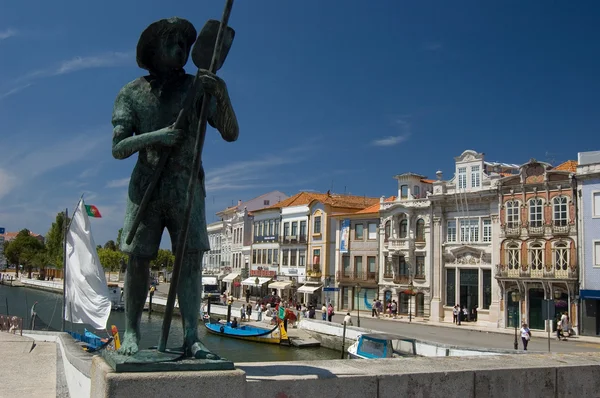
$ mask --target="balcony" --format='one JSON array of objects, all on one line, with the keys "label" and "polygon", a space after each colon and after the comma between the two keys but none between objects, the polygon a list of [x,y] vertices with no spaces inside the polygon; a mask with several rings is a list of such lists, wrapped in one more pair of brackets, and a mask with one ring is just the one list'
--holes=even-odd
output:
[{"label": "balcony", "polygon": [[410,245],[409,240],[408,238],[389,238],[387,244],[388,249],[399,250],[408,250]]},{"label": "balcony", "polygon": [[392,271],[385,271],[383,275],[383,278],[386,279],[393,279],[394,277],[394,275]]},{"label": "balcony", "polygon": [[410,280],[409,275],[403,274],[398,274],[394,276],[393,281],[396,284],[409,284]]},{"label": "balcony", "polygon": [[362,272],[362,271],[346,273],[342,271],[338,271],[336,274],[337,281],[342,282],[353,282],[368,281],[376,283],[378,279],[378,276],[376,272]]},{"label": "balcony", "polygon": [[507,237],[516,237],[520,236],[521,232],[521,227],[519,223],[517,222],[510,222],[505,224],[502,228],[504,232]]},{"label": "balcony", "polygon": [[322,276],[322,272],[320,266],[317,264],[311,266],[308,266],[306,273],[307,277],[312,278],[321,278]]},{"label": "balcony", "polygon": [[570,226],[566,220],[561,220],[559,221],[554,221],[553,225],[552,226],[552,233],[556,235],[564,235],[569,234],[570,230]]},{"label": "balcony", "polygon": [[415,244],[418,246],[424,246],[426,243],[425,237],[423,236],[417,236],[415,239]]},{"label": "balcony", "polygon": [[277,273],[276,271],[262,270],[250,270],[250,276],[253,277],[275,277]]},{"label": "balcony", "polygon": [[566,267],[568,269],[562,269],[553,265],[547,265],[542,268],[528,264],[522,265],[516,268],[511,268],[507,265],[496,265],[496,278],[512,278],[541,279],[578,279],[577,268]]},{"label": "balcony", "polygon": [[528,234],[531,236],[540,236],[544,235],[545,229],[542,223],[538,222],[530,222],[528,225]]},{"label": "balcony", "polygon": [[300,243],[302,244],[307,242],[307,236],[305,235],[289,235],[287,236],[283,236],[279,237],[279,242],[283,244],[296,244]]}]

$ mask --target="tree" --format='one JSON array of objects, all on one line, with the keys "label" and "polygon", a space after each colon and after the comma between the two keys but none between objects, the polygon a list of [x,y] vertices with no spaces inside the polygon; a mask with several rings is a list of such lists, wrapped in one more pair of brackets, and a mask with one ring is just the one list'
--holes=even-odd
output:
[{"label": "tree", "polygon": [[104,246],[104,249],[113,250],[111,251],[116,251],[117,249],[117,247],[114,241],[112,240],[110,240],[106,242]]},{"label": "tree", "polygon": [[97,250],[98,256],[101,264],[105,270],[109,271],[109,280],[110,278],[110,272],[113,272],[119,269],[122,260],[126,261],[126,254],[113,250],[105,248],[101,248]]},{"label": "tree", "polygon": [[46,236],[46,247],[48,258],[48,262],[61,269],[63,265],[64,247],[65,218],[67,223],[71,220],[65,217],[65,212],[59,212],[56,216],[55,220],[52,224]]},{"label": "tree", "polygon": [[17,235],[14,240],[12,240],[6,249],[5,257],[17,265],[17,269],[16,276],[18,276],[18,270],[20,265],[22,265],[28,270],[29,278],[31,278],[32,268],[34,266],[35,258],[41,254],[44,250],[44,244],[36,238],[32,236],[29,230],[23,228]]},{"label": "tree", "polygon": [[170,250],[159,249],[156,259],[152,260],[150,264],[153,270],[159,270],[164,267],[167,267],[169,270],[174,265],[175,257]]}]

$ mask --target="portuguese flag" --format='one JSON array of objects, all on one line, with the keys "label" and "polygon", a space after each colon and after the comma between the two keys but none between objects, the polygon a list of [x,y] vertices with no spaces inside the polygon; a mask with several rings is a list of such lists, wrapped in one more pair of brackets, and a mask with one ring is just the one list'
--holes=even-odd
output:
[{"label": "portuguese flag", "polygon": [[97,207],[93,205],[85,205],[85,208],[87,213],[89,217],[100,218],[101,218],[101,215]]}]

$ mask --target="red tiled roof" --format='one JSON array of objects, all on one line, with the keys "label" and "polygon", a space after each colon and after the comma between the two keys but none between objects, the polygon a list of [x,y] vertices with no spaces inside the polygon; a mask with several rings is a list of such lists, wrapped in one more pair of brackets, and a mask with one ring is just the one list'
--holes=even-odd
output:
[{"label": "red tiled roof", "polygon": [[436,181],[435,180],[425,179],[421,179],[420,181],[425,183],[432,184]]},{"label": "red tiled roof", "polygon": [[[348,213],[343,213],[337,214],[334,216],[362,215],[379,214],[380,204],[379,202],[356,212]],[[392,202],[396,200],[396,196],[392,196],[385,199],[384,198],[384,202]]]},{"label": "red tiled roof", "polygon": [[555,167],[554,170],[561,171],[567,171],[575,173],[577,170],[578,162],[574,160],[569,160]]},{"label": "red tiled roof", "polygon": [[269,207],[265,208],[265,210],[294,206],[307,205],[314,201],[318,201],[322,203],[327,204],[333,207],[342,208],[348,208],[363,209],[378,202],[379,198],[372,198],[361,196],[343,195],[327,193],[301,192]]},{"label": "red tiled roof", "polygon": [[[0,234],[0,236],[3,236],[6,241],[9,241],[15,239],[19,232],[5,232],[5,234]],[[39,234],[34,233],[30,231],[30,236],[37,237],[41,237],[41,235]]]}]

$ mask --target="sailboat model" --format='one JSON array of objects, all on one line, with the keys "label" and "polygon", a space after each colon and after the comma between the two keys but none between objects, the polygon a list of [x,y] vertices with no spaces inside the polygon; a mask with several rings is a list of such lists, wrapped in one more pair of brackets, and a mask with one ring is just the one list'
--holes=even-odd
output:
[{"label": "sailboat model", "polygon": [[[97,330],[106,330],[108,320],[112,306],[109,296],[108,287],[104,271],[98,256],[87,209],[82,198],[79,202],[71,220],[65,231],[64,253],[63,304],[63,331],[65,321],[69,321],[72,325],[76,323],[81,324],[88,324]],[[88,345],[89,350],[100,349],[113,339],[103,339],[86,329],[83,335],[74,332],[68,331],[74,338]],[[92,210],[92,215],[99,216],[99,213],[95,207],[89,206]]]}]

